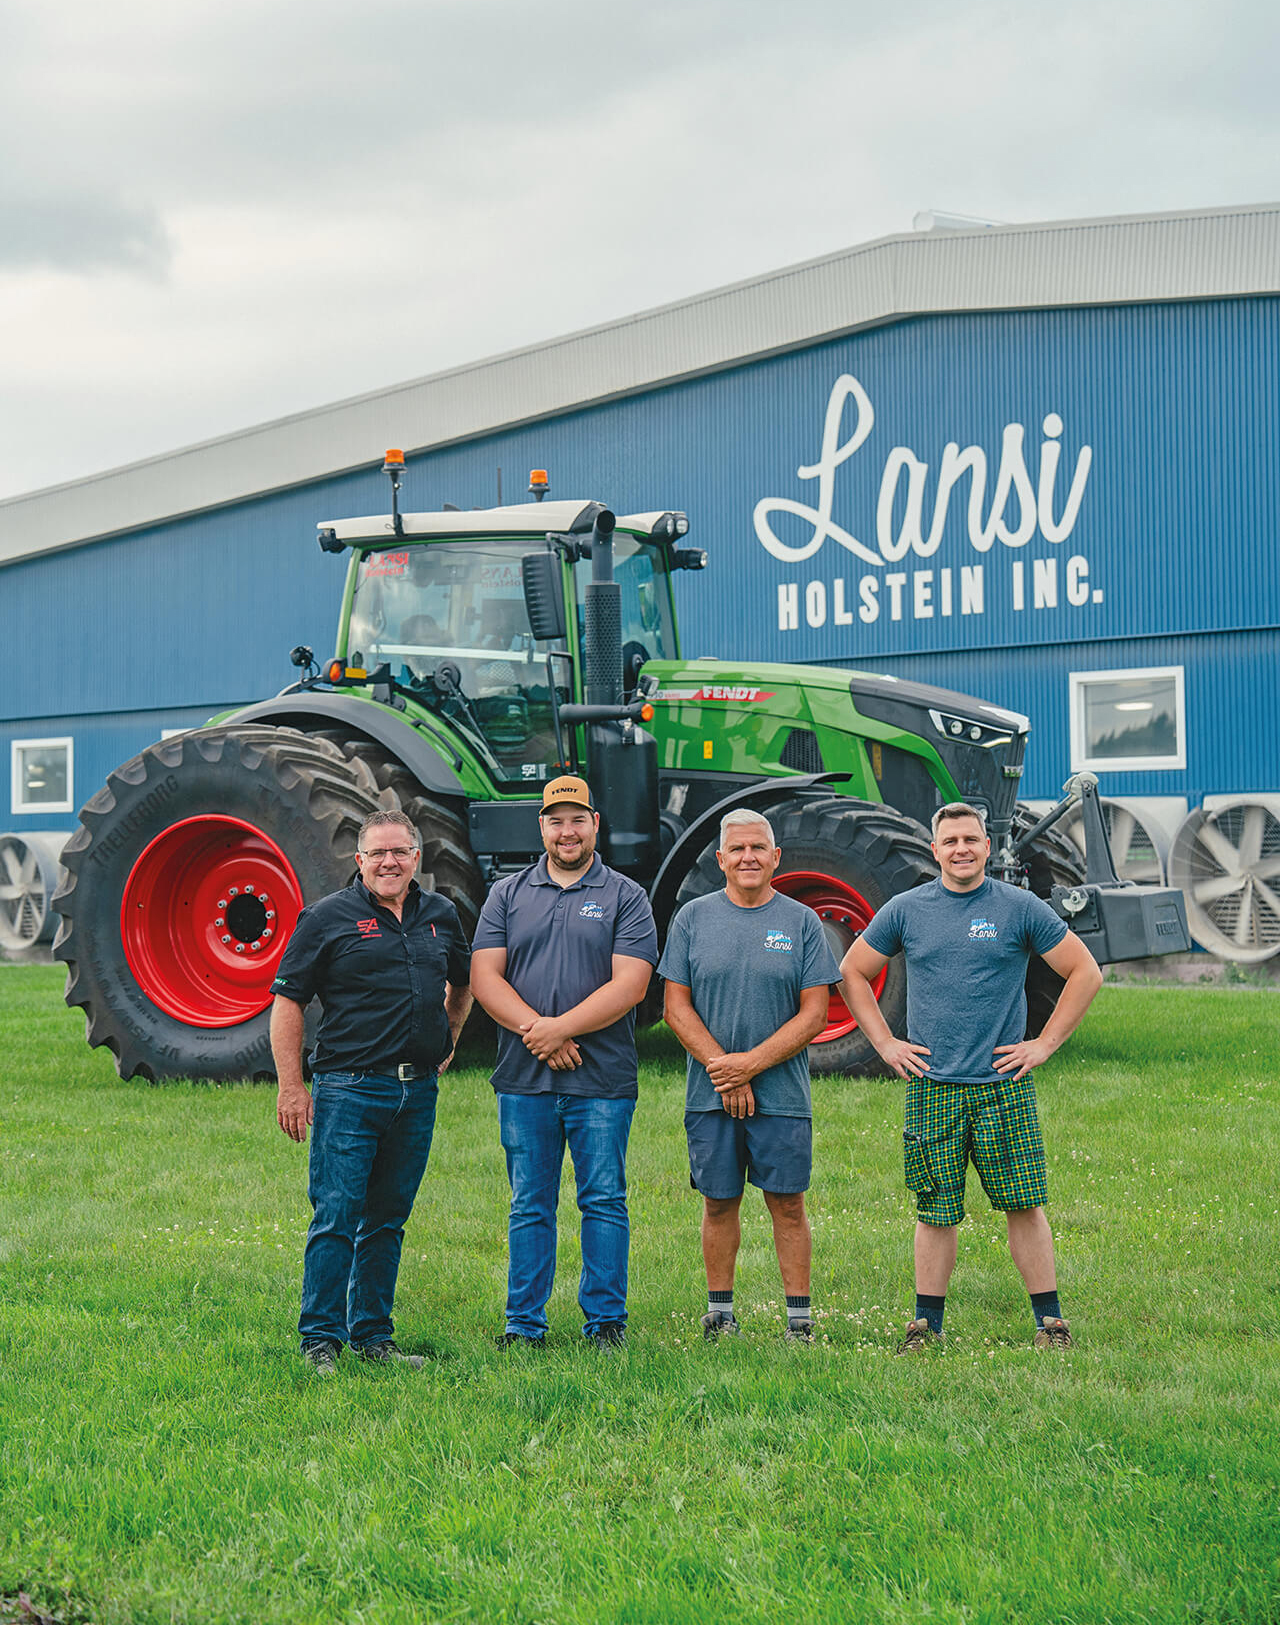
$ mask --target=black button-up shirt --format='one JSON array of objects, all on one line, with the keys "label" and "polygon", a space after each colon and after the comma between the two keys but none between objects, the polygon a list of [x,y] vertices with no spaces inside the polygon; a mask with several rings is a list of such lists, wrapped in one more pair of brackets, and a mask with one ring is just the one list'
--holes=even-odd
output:
[{"label": "black button-up shirt", "polygon": [[[637,958],[654,965],[658,959],[655,923],[646,892],[635,881],[604,865],[598,856],[578,879],[564,889],[550,878],[545,855],[532,867],[499,880],[485,901],[473,940],[473,949],[506,948],[505,979],[537,1013],[552,1016],[566,1012],[611,980],[613,955]],[[520,1035],[498,1027],[498,1060],[491,1079],[496,1092],[516,1094],[558,1093],[609,1098],[634,1098],[638,1092],[634,1009],[609,1026],[576,1038],[583,1064],[571,1070],[555,1071],[527,1050]]]},{"label": "black button-up shirt", "polygon": [[470,951],[453,903],[412,882],[399,919],[373,897],[361,879],[302,910],[271,990],[303,1006],[319,996],[323,1009],[317,1044],[309,1060],[314,1071],[361,1071],[393,1075],[397,1065],[407,1062],[424,1071],[435,1067],[450,1053],[451,1040],[444,1008],[445,983],[464,988],[469,981]]}]

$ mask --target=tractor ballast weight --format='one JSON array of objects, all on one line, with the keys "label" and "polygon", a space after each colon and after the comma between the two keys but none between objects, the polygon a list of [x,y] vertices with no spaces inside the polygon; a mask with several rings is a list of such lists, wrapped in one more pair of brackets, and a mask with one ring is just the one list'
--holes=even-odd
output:
[{"label": "tractor ballast weight", "polygon": [[[389,456],[392,514],[322,523],[321,550],[352,553],[333,659],[318,668],[309,648],[292,651],[302,676],[275,697],[214,718],[205,728],[158,742],[116,770],[88,805],[64,853],[55,954],[68,964],[67,1002],[85,1010],[89,1043],[109,1046],[123,1075],[237,1078],[271,1073],[268,1022],[273,974],[300,909],[351,879],[357,829],[374,808],[401,808],[419,831],[424,882],[452,898],[470,931],[489,885],[541,855],[537,815],[545,781],[567,770],[586,774],[601,815],[601,856],[648,887],[661,933],[682,903],[723,883],[715,861],[720,817],[733,806],[757,808],[770,819],[784,853],[774,887],[816,910],[837,960],[887,899],[936,875],[927,825],[938,805],[964,798],[983,809],[993,841],[992,875],[1029,886],[1077,930],[1101,962],[1179,951],[1189,946],[1181,895],[1117,882],[1092,784],[1081,774],[1053,813],[1040,821],[1016,802],[1029,720],[976,698],[885,676],[827,668],[681,659],[671,574],[704,567],[706,553],[681,545],[689,522],[674,510],[619,517],[600,501],[545,501],[484,511],[401,512],[402,459]],[[834,995],[826,1029],[809,1053],[815,1070],[859,1074],[883,1070],[878,1057]],[[875,984],[882,1010],[894,1031],[905,1031],[905,973],[895,959]],[[1028,974],[1029,1031],[1047,1019],[1060,984],[1038,959]],[[1088,865],[1054,825],[1078,803],[1084,814]]]}]

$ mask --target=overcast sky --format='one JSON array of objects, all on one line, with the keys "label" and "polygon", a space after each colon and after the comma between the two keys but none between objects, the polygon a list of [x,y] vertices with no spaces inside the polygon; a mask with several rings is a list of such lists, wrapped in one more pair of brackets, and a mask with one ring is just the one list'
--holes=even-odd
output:
[{"label": "overcast sky", "polygon": [[1280,8],[1271,0],[1068,0],[1057,6],[933,0],[654,0],[623,6],[604,0],[114,0],[0,1],[0,496],[38,488],[523,345],[911,227],[915,212],[932,208],[1014,222],[1267,201],[1280,197]]}]

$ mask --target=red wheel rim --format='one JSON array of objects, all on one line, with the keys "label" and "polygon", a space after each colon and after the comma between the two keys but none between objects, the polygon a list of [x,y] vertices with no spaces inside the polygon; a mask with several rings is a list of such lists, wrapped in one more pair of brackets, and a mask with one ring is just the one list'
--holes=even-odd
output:
[{"label": "red wheel rim", "polygon": [[121,934],[126,961],[140,988],[162,1011],[187,1025],[223,1029],[249,1020],[271,1004],[270,984],[303,905],[300,885],[283,851],[256,827],[236,818],[210,815],[180,820],[154,839],[139,856],[126,882],[121,909]]},{"label": "red wheel rim", "polygon": [[[818,915],[837,964],[855,939],[870,922],[876,911],[857,890],[830,876],[808,871],[793,871],[773,876],[774,889],[813,909]],[[812,1042],[820,1044],[843,1038],[855,1030],[858,1025],[838,993],[830,995],[827,1026]],[[886,982],[887,970],[885,966],[872,981],[872,989],[878,1001]]]}]

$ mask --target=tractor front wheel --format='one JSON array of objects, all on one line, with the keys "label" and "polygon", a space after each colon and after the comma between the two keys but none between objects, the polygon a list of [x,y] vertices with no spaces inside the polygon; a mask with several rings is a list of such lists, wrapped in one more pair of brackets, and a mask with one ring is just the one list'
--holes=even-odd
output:
[{"label": "tractor front wheel", "polygon": [[[880,906],[893,896],[934,878],[937,872],[926,831],[913,820],[881,805],[844,797],[814,796],[787,800],[765,809],[782,855],[773,888],[813,909],[818,915],[837,964]],[[841,996],[831,991],[827,1025],[808,1050],[811,1071],[818,1074],[883,1075],[887,1069],[846,1008]],[[902,955],[891,959],[872,985],[890,1028],[899,1035],[906,1031],[906,975]],[[723,886],[713,843],[701,856],[681,885],[676,906]]]}]

